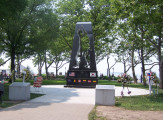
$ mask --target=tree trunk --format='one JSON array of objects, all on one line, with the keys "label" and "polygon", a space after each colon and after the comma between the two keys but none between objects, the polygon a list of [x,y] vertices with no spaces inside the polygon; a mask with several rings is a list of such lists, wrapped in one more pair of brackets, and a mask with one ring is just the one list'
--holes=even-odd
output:
[{"label": "tree trunk", "polygon": [[161,27],[160,29],[159,34],[158,45],[158,49],[157,47],[158,53],[159,65],[159,69],[160,83],[160,89],[163,89],[163,74],[162,76],[163,72],[163,61],[161,57],[161,42],[162,44],[161,39],[162,39],[161,36]]},{"label": "tree trunk", "polygon": [[41,68],[39,64],[38,69],[38,75],[41,76]]},{"label": "tree trunk", "polygon": [[38,76],[39,74],[39,68],[40,70],[39,61],[39,56],[38,58],[38,64],[37,62],[38,66]]},{"label": "tree trunk", "polygon": [[11,73],[13,73],[13,78],[12,82],[16,81],[15,80],[15,49],[16,48],[12,47],[11,52]]},{"label": "tree trunk", "polygon": [[20,62],[20,58],[18,54],[17,57],[17,75],[19,79],[21,75],[20,74],[20,64],[21,66]]},{"label": "tree trunk", "polygon": [[132,50],[131,58],[132,70],[133,77],[134,81],[134,83],[137,83],[137,79],[135,74],[135,70],[134,67],[135,69],[134,64],[134,50]]},{"label": "tree trunk", "polygon": [[162,61],[159,68],[160,76],[160,89],[163,89],[163,59]]},{"label": "tree trunk", "polygon": [[107,64],[108,66],[107,71],[107,75],[110,81],[111,76],[110,75],[110,68],[109,61],[109,57],[107,55]]},{"label": "tree trunk", "polygon": [[[146,77],[145,73],[145,69],[144,60],[144,51],[143,46],[142,44],[141,51],[141,57],[142,71],[142,75],[143,73],[142,77],[143,81],[143,85],[146,86],[147,85],[146,82],[145,75]],[[143,43],[144,36],[144,32],[142,28],[140,28],[141,32],[141,39]]]},{"label": "tree trunk", "polygon": [[41,61],[41,57],[42,56],[38,55],[38,73],[40,77],[42,73]]},{"label": "tree trunk", "polygon": [[56,78],[58,75],[58,66],[56,66]]},{"label": "tree trunk", "polygon": [[[163,89],[163,60],[159,60],[159,70],[160,82],[160,89]],[[160,57],[161,57],[161,56],[160,55]]]},{"label": "tree trunk", "polygon": [[146,86],[145,71],[144,58],[143,53],[144,55],[143,48],[142,46],[141,51],[141,60],[142,68],[142,72],[143,76],[142,74],[143,81],[143,85]]},{"label": "tree trunk", "polygon": [[48,69],[47,65],[46,52],[45,53],[45,58],[44,59],[45,65],[46,77],[47,81],[49,78]]},{"label": "tree trunk", "polygon": [[123,63],[124,67],[124,73],[126,73],[126,63],[125,59]]}]

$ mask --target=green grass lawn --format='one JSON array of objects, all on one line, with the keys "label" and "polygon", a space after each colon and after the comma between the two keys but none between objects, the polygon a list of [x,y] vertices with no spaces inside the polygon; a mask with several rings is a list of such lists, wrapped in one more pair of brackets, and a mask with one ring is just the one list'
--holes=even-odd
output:
[{"label": "green grass lawn", "polygon": [[[66,85],[66,80],[43,80],[43,83],[41,84],[46,85]],[[122,86],[122,84],[116,81],[101,80],[99,80],[98,83],[100,85],[109,85]],[[133,87],[138,88],[148,89],[148,86],[144,86],[141,84],[129,84],[129,87]],[[28,82],[32,83],[30,84],[33,85],[33,81],[35,80],[29,80]],[[16,82],[22,82],[22,79],[18,79],[20,80],[16,80]]]},{"label": "green grass lawn", "polygon": [[[100,85],[109,85],[122,86],[122,83],[121,82],[113,81],[103,80],[99,80],[98,83]],[[133,83],[127,85],[130,87],[141,88],[145,89],[149,89],[149,87],[148,86],[144,86],[140,83],[135,84]],[[154,87],[155,89],[155,86]]]},{"label": "green grass lawn", "polygon": [[[43,85],[66,85],[66,80],[43,80],[42,86]],[[34,81],[35,80],[30,80],[26,82],[30,82],[32,86]],[[23,82],[21,81],[23,80],[20,79],[16,80],[16,82]]]},{"label": "green grass lawn", "polygon": [[163,111],[163,90],[159,90],[159,94],[157,95],[148,95],[138,96],[122,97],[123,98],[119,97],[116,97],[116,106],[126,108],[124,109],[136,110],[155,111]]},{"label": "green grass lawn", "polygon": [[[22,101],[16,101],[18,102],[14,101],[10,101],[9,98],[9,85],[11,84],[5,84],[4,89],[5,87],[4,94],[2,97],[3,102],[4,103],[0,104],[0,108],[4,108],[12,106],[19,103],[24,102]],[[34,99],[34,98],[42,96],[44,94],[35,94],[31,93],[30,95],[30,99]]]},{"label": "green grass lawn", "polygon": [[[137,110],[146,110],[163,111],[163,90],[159,90],[159,94],[157,96],[157,94],[137,96],[121,97],[116,97],[116,106],[126,108],[124,109]],[[101,80],[99,80],[99,84],[102,85],[109,85],[122,86],[122,84],[115,81]],[[141,84],[140,83],[138,84],[131,83],[130,85],[129,83],[129,87],[130,87],[138,88],[149,89],[149,86],[144,86]],[[152,87],[156,92],[156,86],[152,86]]]}]

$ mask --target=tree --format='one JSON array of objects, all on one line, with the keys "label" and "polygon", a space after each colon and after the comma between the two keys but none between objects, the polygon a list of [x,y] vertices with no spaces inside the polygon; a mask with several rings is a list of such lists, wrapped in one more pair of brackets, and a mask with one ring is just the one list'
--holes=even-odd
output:
[{"label": "tree", "polygon": [[[149,0],[143,1],[145,0],[137,0],[135,1],[131,0],[127,1],[125,0],[117,1],[119,0],[114,0],[113,2],[112,0],[113,10],[118,19],[122,21],[130,21],[132,20],[133,25],[135,25],[137,35],[141,36],[141,40],[140,45],[144,41],[147,43],[151,42],[153,45],[153,47],[156,51],[157,49],[158,56],[159,60],[158,58],[159,64],[161,60],[161,46],[162,40],[161,36],[162,36],[160,31],[162,30],[162,15],[161,13],[162,5],[160,0],[156,0],[155,2]],[[142,62],[144,61],[143,55],[145,54],[143,52],[145,51],[143,46],[143,50],[141,47],[142,58],[141,56]],[[145,74],[145,68],[143,63],[142,63],[143,75],[144,73],[143,78]],[[160,82],[160,86],[162,89],[162,82]],[[163,81],[162,79],[161,81]]]},{"label": "tree", "polygon": [[114,27],[115,23],[115,18],[111,16],[111,11],[109,4],[110,6],[110,1],[102,0],[97,0],[91,1],[93,0],[88,0],[87,3],[88,7],[87,8],[87,12],[86,16],[87,20],[92,22],[93,24],[93,30],[95,45],[96,59],[97,63],[98,63],[108,55],[112,53],[108,51],[113,51],[111,46],[114,44],[114,34],[116,34],[112,31]]},{"label": "tree", "polygon": [[117,41],[117,45],[116,47],[115,54],[119,55],[118,56],[118,61],[123,63],[124,67],[124,73],[127,73],[131,67],[132,69],[132,71],[135,84],[137,81],[135,74],[135,70],[134,69],[135,65],[134,60],[135,62],[135,58],[134,54],[135,50],[134,44],[135,46],[134,40],[135,42],[136,36],[135,38],[133,37],[134,33],[132,29],[128,26],[126,26],[130,23],[126,22],[122,22],[120,20],[117,24],[117,28],[116,29],[118,37],[117,37],[119,41]]},{"label": "tree", "polygon": [[44,64],[44,54],[39,53],[37,54],[36,55],[33,60],[33,64],[36,66],[38,66],[38,75],[41,76],[42,74],[42,68]]},{"label": "tree", "polygon": [[65,45],[63,41],[59,40],[58,40],[54,43],[53,44],[53,45],[50,50],[49,55],[48,53],[50,63],[49,66],[53,64],[51,63],[54,63],[56,65],[51,67],[54,67],[56,72],[56,76],[58,76],[58,71],[66,64],[67,64],[70,59],[70,52],[63,48],[65,48]]},{"label": "tree", "polygon": [[[64,40],[71,51],[72,47],[72,42],[74,34],[75,26],[76,22],[84,22],[91,21],[93,25],[93,32],[95,44],[96,60],[98,64],[106,55],[106,48],[103,47],[106,46],[111,42],[113,42],[113,39],[108,37],[110,29],[113,25],[114,21],[110,15],[108,15],[109,9],[109,7],[105,7],[106,4],[108,4],[108,1],[102,0],[93,0],[95,1],[89,0],[71,0],[67,1],[63,0],[59,0],[58,7],[57,11],[60,16],[61,24],[60,37],[61,35],[63,42]],[[83,45],[86,46],[88,45]],[[108,21],[109,19],[109,23]]]},{"label": "tree", "polygon": [[[11,61],[11,71],[15,71],[15,57],[17,54],[24,53],[26,48],[30,47],[29,46],[29,36],[26,34],[24,34],[29,32],[28,30],[29,26],[32,22],[35,14],[36,13],[34,12],[39,10],[38,7],[41,7],[42,4],[44,4],[44,2],[43,0],[39,1],[35,1],[27,0],[29,1],[23,0],[24,1],[18,0],[17,1],[19,2],[11,1],[13,2],[6,1],[6,3],[3,3],[8,7],[4,7],[6,8],[6,11],[5,11],[2,6],[2,11],[0,12],[4,12],[2,15],[3,16],[1,20],[0,21],[0,28],[2,35],[1,39],[0,41],[3,43],[0,45],[3,50],[4,51],[10,55]],[[5,15],[5,12],[8,12],[9,13]],[[14,73],[15,75],[15,72]]]},{"label": "tree", "polygon": [[45,67],[47,63],[46,56],[47,51],[49,50],[52,45],[56,40],[58,36],[59,24],[57,15],[50,10],[49,9],[45,9],[43,10],[38,12],[37,15],[37,19],[34,24],[30,29],[31,31],[30,35],[31,37],[31,42],[32,48],[35,54],[36,54],[34,62],[35,65],[38,65],[38,72],[40,76],[41,74],[42,68],[45,62]]},{"label": "tree", "polygon": [[17,13],[22,11],[26,8],[27,4],[27,0],[9,0],[11,1],[7,0],[4,0],[0,1],[0,22],[3,22],[6,18],[15,16]]},{"label": "tree", "polygon": [[0,59],[0,63],[1,65],[4,61],[1,57]]},{"label": "tree", "polygon": [[[163,25],[162,16],[163,18],[162,10],[163,8],[162,1],[158,0],[155,2],[149,2],[149,0],[147,1],[140,1],[143,6],[143,4],[147,5],[147,8],[145,10],[147,17],[147,23],[146,30],[149,30],[147,31],[146,32],[146,40],[150,42],[153,46],[157,52],[158,59],[159,63],[159,67],[160,77],[161,78],[161,70],[162,56],[161,58],[162,53],[161,49],[163,41],[162,36],[163,32],[162,31]],[[163,89],[163,77],[161,80],[160,78],[160,88]]]},{"label": "tree", "polygon": [[[158,57],[159,65],[159,70],[160,70],[162,58],[161,57],[161,45],[163,41],[162,38],[162,12],[161,14],[162,8],[162,2],[159,0],[158,0],[154,2],[149,0],[145,1],[142,1],[138,0],[139,4],[137,5],[137,9],[135,10],[134,11],[135,14],[137,14],[139,10],[140,13],[136,16],[134,21],[137,25],[139,29],[142,33],[142,41],[144,37],[146,42],[150,42],[151,43],[154,50],[155,50]],[[163,80],[160,80],[160,88],[163,89]],[[160,73],[161,75],[161,70]],[[144,16],[146,17],[143,17]]]},{"label": "tree", "polygon": [[16,67],[17,77],[21,77],[21,63],[31,56],[32,55],[30,51],[30,53],[26,52],[27,53],[22,54],[24,53],[20,54],[17,54],[15,57],[16,61],[15,65]]},{"label": "tree", "polygon": [[[110,72],[112,68],[114,69],[115,64],[116,66],[117,61],[115,59],[115,62],[111,67],[109,63],[110,55],[108,55],[107,58],[107,67],[108,65],[107,71],[107,75],[109,78],[110,79],[111,79],[111,75]],[[114,72],[113,75],[114,77]],[[114,70],[113,69],[113,71],[114,71]]]},{"label": "tree", "polygon": [[[11,61],[11,71],[13,71],[15,70],[14,59],[15,61],[15,56],[16,52],[15,47],[19,47],[16,45],[19,40],[22,36],[21,32],[22,32],[20,27],[19,25],[21,24],[15,24],[15,21],[19,19],[18,14],[22,12],[23,10],[24,12],[24,8],[22,7],[26,7],[26,1],[24,0],[22,2],[19,0],[17,0],[18,3],[20,7],[19,9],[18,4],[17,6],[13,0],[11,3],[9,1],[5,1],[1,2],[1,6],[4,6],[1,9],[1,18],[0,22],[1,36],[0,40],[2,44],[1,45],[2,50],[6,52],[6,51],[10,53]],[[16,29],[16,27],[19,28],[17,27],[18,25],[20,29]],[[15,5],[15,7],[12,6]],[[6,13],[7,11],[7,15]],[[11,21],[12,19],[12,23]],[[14,25],[13,23],[14,21]],[[14,29],[16,30],[13,30]]]},{"label": "tree", "polygon": [[[141,46],[144,46],[149,47],[149,45],[147,46],[148,45],[141,45],[145,43],[141,43],[141,38],[139,37],[139,33],[137,31],[135,24],[132,23],[133,19],[133,17],[129,17],[127,21],[118,22],[120,23],[116,25],[120,26],[117,28],[118,34],[119,39],[118,37],[119,40],[120,38],[118,45],[119,43],[117,50],[116,50],[118,54],[119,58],[124,65],[124,73],[128,71],[128,70],[132,68],[132,72],[135,84],[136,82],[137,84],[137,80],[135,70],[136,65],[138,65],[141,61],[137,59],[136,61],[136,58],[139,58],[135,56],[136,51],[138,51],[139,50]],[[150,53],[148,53],[143,61],[144,63],[144,60],[148,60],[149,59],[148,54]],[[126,63],[128,62],[131,64],[128,64],[128,68],[126,70]],[[146,83],[145,80],[144,83]],[[143,55],[144,57],[144,54]],[[123,59],[120,59],[121,58]]]}]

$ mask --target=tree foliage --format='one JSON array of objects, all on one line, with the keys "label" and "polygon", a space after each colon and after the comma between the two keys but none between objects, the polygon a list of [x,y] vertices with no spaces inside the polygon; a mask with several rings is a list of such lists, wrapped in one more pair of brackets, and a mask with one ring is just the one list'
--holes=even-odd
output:
[{"label": "tree foliage", "polygon": [[[9,13],[8,16],[4,16],[0,22],[0,30],[1,35],[0,40],[1,44],[0,46],[1,50],[5,51],[10,56],[11,60],[11,71],[15,70],[15,57],[16,55],[29,54],[29,52],[32,52],[31,47],[31,43],[32,45],[30,34],[33,23],[34,23],[38,20],[37,18],[39,14],[38,14],[39,12],[41,16],[41,12],[44,13],[45,16],[46,12],[46,11],[43,12],[41,11],[47,7],[46,4],[47,1],[42,0],[38,1],[28,0],[24,0],[19,2],[21,3],[20,5],[16,4],[21,8],[14,7],[16,8],[13,8],[12,6],[16,3],[12,2],[9,4],[11,8],[11,9],[8,9],[6,7],[7,12]],[[4,12],[3,7],[1,12]],[[11,11],[12,15],[10,15],[10,13]],[[15,10],[12,11],[12,8]],[[13,11],[14,13],[12,13]],[[24,9],[21,9],[22,8]]]},{"label": "tree foliage", "polygon": [[[141,52],[141,61],[142,63],[143,77],[145,74],[144,60],[149,57],[149,53],[151,53],[151,51],[156,51],[156,55],[157,53],[159,64],[161,61],[161,54],[162,34],[162,11],[161,13],[162,7],[162,2],[159,0],[154,1],[156,2],[149,0],[134,0],[136,1],[130,0],[124,0],[118,1],[120,0],[114,0],[113,2],[112,0],[113,11],[114,13],[117,17],[118,22],[123,24],[126,23],[128,23],[124,26],[127,26],[132,27],[128,30],[126,29],[122,29],[122,33],[127,31],[128,34],[128,32],[135,33],[134,38],[130,39],[133,41],[134,39],[134,44],[136,44],[137,50],[138,48]],[[129,37],[127,41],[128,42],[130,43]],[[160,83],[160,87],[162,88],[161,85]],[[121,26],[121,24],[118,25]]]},{"label": "tree foliage", "polygon": [[[156,55],[159,62],[159,66],[161,66],[163,48],[162,31],[162,15],[163,5],[161,0],[109,0],[110,1],[102,0],[56,0],[36,0],[4,0],[0,2],[0,53],[5,52],[11,59],[11,67],[13,72],[15,65],[15,57],[23,56],[28,57],[34,54],[35,58],[35,64],[39,65],[40,70],[45,62],[46,70],[52,63],[56,63],[56,69],[58,63],[64,60],[68,60],[71,52],[73,39],[74,38],[75,24],[78,22],[86,22],[90,21],[93,25],[93,29],[95,45],[96,59],[97,63],[101,61],[104,57],[109,56],[113,52],[117,54],[118,60],[124,63],[125,73],[127,70],[127,65],[129,65],[128,69],[132,67],[134,77],[134,69],[137,64],[141,63],[143,76],[145,76],[146,65],[152,56]],[[85,52],[89,47],[88,37],[83,37],[82,48]],[[160,87],[163,88],[163,79],[160,82]],[[50,4],[54,3],[53,6]]]}]

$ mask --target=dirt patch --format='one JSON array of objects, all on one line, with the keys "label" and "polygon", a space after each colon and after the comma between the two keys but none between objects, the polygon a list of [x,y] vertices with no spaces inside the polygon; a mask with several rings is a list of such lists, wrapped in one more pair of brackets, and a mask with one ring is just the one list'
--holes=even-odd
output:
[{"label": "dirt patch", "polygon": [[141,111],[125,110],[125,109],[113,106],[98,106],[96,109],[98,117],[99,116],[105,117],[108,120],[162,120],[163,118],[163,111]]}]

